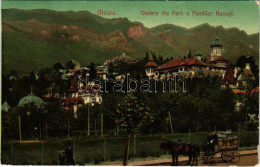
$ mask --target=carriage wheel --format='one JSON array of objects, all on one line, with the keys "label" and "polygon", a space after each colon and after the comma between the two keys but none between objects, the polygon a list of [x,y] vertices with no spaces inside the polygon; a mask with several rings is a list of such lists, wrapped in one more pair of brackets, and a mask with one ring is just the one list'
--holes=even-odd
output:
[{"label": "carriage wheel", "polygon": [[215,157],[212,156],[208,157],[208,163],[212,164],[213,162],[214,164],[214,158]]},{"label": "carriage wheel", "polygon": [[238,163],[240,160],[240,154],[237,152],[233,152],[233,154],[232,161],[236,163]]},{"label": "carriage wheel", "polygon": [[208,156],[203,156],[203,161],[206,165],[208,162]]},{"label": "carriage wheel", "polygon": [[203,162],[206,164],[210,163],[208,164],[210,164],[214,162],[214,157],[212,156],[205,156],[203,158]]},{"label": "carriage wheel", "polygon": [[232,161],[233,157],[233,152],[229,151],[224,151],[221,153],[221,157],[224,162],[228,162]]}]

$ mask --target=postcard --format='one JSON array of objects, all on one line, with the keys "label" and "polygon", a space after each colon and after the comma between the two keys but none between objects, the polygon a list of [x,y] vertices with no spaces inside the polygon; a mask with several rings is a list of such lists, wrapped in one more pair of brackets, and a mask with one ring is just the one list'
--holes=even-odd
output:
[{"label": "postcard", "polygon": [[1,165],[77,165],[92,166],[96,165],[107,166],[184,166],[188,165],[207,166],[254,166],[258,164],[259,126],[259,1],[62,1],[38,1],[2,0],[1,5],[1,127]]}]

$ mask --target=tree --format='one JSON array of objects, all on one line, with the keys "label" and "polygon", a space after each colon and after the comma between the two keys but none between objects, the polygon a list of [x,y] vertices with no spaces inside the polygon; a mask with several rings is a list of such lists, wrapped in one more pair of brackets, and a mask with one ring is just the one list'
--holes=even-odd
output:
[{"label": "tree", "polygon": [[75,68],[75,64],[71,61],[73,60],[71,60],[67,62],[65,66],[66,66],[67,69],[74,69]]},{"label": "tree", "polygon": [[250,115],[248,114],[258,114],[259,110],[259,103],[258,101],[259,97],[259,93],[253,93],[252,90],[254,90],[255,86],[255,82],[256,81],[247,79],[246,81],[245,79],[245,84],[244,84],[239,88],[245,92],[246,93],[241,94],[236,97],[238,98],[237,100],[243,104],[241,106],[242,118],[243,116],[242,120],[246,122],[246,125],[249,120],[248,116]]},{"label": "tree", "polygon": [[33,70],[32,73],[31,71],[28,78],[29,84],[32,85],[30,86],[35,85],[36,80],[36,76]]},{"label": "tree", "polygon": [[90,67],[89,78],[91,82],[93,79],[96,79],[96,71],[95,66],[93,62],[91,62]]},{"label": "tree", "polygon": [[165,63],[169,62],[169,59],[168,56],[164,62]]},{"label": "tree", "polygon": [[149,61],[149,52],[146,52],[146,55],[144,59],[142,59],[146,62]]},{"label": "tree", "polygon": [[10,79],[6,78],[3,74],[2,77],[2,94],[3,100],[6,100],[8,96],[9,92],[10,85],[9,80]]},{"label": "tree", "polygon": [[46,120],[48,123],[48,135],[51,136],[63,136],[68,135],[68,130],[72,131],[70,130],[73,128],[68,128],[68,121],[73,127],[74,114],[73,110],[65,110],[60,106],[60,102],[57,100],[58,101],[53,101],[48,103],[45,107],[45,109],[47,112],[47,116]]},{"label": "tree", "polygon": [[126,166],[127,164],[128,155],[129,143],[130,135],[133,131],[136,128],[140,127],[146,123],[151,121],[152,119],[151,115],[149,115],[149,111],[150,111],[149,107],[146,107],[143,103],[139,103],[136,97],[132,94],[126,94],[122,100],[117,106],[117,110],[118,118],[117,122],[121,127],[125,128],[125,136],[126,134],[125,143],[125,151],[123,161],[123,165]]},{"label": "tree", "polygon": [[12,108],[7,112],[2,112],[2,138],[5,139],[19,139],[18,124],[18,113],[19,107],[17,106]]},{"label": "tree", "polygon": [[21,119],[22,139],[40,138],[40,130],[41,130],[39,125],[43,123],[46,118],[46,113],[42,107],[39,107],[33,103],[29,103],[22,106],[17,106],[11,109],[5,116],[3,120],[3,129],[5,133],[4,132],[6,138],[10,138],[14,139],[15,138],[19,138],[18,121],[18,120],[19,115]]},{"label": "tree", "polygon": [[164,61],[162,56],[160,54],[157,61],[158,66],[159,65],[162,65]]},{"label": "tree", "polygon": [[16,71],[14,70],[13,70],[8,74],[7,78],[9,78],[11,80],[16,78],[17,80],[18,76],[18,75]]},{"label": "tree", "polygon": [[192,58],[191,49],[190,49],[187,57],[190,58]]},{"label": "tree", "polygon": [[63,65],[61,63],[57,63],[53,65],[53,67],[55,70],[64,69]]},{"label": "tree", "polygon": [[110,63],[108,69],[108,74],[111,75],[113,74],[114,70],[114,68],[113,63]]}]

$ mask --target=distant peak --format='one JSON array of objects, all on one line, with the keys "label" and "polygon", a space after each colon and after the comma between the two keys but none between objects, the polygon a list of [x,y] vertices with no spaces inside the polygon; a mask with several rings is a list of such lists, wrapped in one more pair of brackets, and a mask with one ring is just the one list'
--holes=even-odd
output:
[{"label": "distant peak", "polygon": [[211,25],[207,23],[203,23],[203,24],[198,25],[191,28],[190,29],[190,30],[197,29],[203,29],[208,28],[212,28],[215,26],[211,26]]}]

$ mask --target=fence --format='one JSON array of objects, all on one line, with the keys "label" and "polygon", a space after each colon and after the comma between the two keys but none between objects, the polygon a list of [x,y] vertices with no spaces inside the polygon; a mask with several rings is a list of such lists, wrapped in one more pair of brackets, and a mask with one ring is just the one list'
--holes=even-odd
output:
[{"label": "fence", "polygon": [[[103,138],[92,136],[83,136],[85,137],[80,137],[68,139],[50,139],[45,142],[25,143],[21,144],[12,142],[2,142],[2,155],[1,159],[3,164],[22,165],[58,165],[58,152],[65,149],[67,143],[70,142],[72,143],[74,152],[74,158],[77,164],[81,165],[90,164],[98,164],[105,161],[115,161],[122,160],[122,156],[124,152],[124,136],[109,136]],[[189,143],[189,142],[198,144],[202,145],[206,138],[208,134],[207,132],[201,132],[199,133],[191,133],[169,134],[143,135],[138,134],[132,135],[130,139],[129,154],[129,159],[133,160],[137,158],[156,157],[160,157],[168,152],[160,150],[159,146],[162,138],[169,139],[175,141],[178,139],[184,142]],[[258,146],[258,131],[240,131],[239,135],[240,137],[240,147]]]}]

